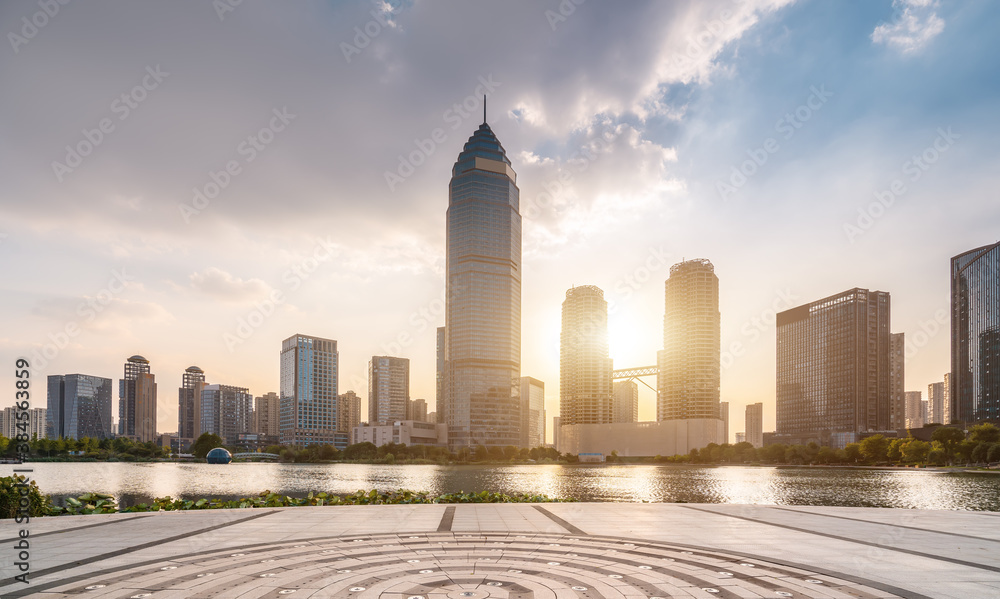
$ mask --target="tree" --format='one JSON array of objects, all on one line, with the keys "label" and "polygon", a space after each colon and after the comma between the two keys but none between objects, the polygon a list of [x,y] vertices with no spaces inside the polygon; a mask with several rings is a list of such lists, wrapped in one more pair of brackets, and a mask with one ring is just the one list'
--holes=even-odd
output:
[{"label": "tree", "polygon": [[903,446],[902,451],[904,461],[918,463],[926,461],[931,448],[931,444],[918,439],[912,439]]},{"label": "tree", "polygon": [[197,440],[190,446],[190,452],[196,457],[203,460],[211,449],[222,446],[223,440],[216,434],[206,432],[199,436]]},{"label": "tree", "polygon": [[984,423],[975,425],[969,429],[969,439],[978,443],[993,443],[1000,442],[1000,428],[991,423]]},{"label": "tree", "polygon": [[846,458],[848,462],[853,463],[857,463],[861,456],[861,448],[860,444],[856,443],[848,443],[844,449]]},{"label": "tree", "polygon": [[996,443],[989,450],[987,458],[989,462],[996,462],[1000,461],[1000,443]]},{"label": "tree", "polygon": [[913,438],[902,439],[898,438],[892,440],[889,444],[887,454],[888,459],[893,462],[898,462],[902,460],[903,447]]},{"label": "tree", "polygon": [[357,460],[374,459],[377,455],[378,449],[372,442],[361,442],[349,446],[342,452],[343,460]]},{"label": "tree", "polygon": [[940,443],[945,453],[945,461],[950,460],[959,443],[965,439],[965,434],[961,429],[953,427],[945,427],[943,426],[936,429],[932,435],[932,440]]},{"label": "tree", "polygon": [[975,444],[975,446],[971,454],[972,461],[978,463],[987,462],[988,458],[989,452],[995,444],[986,442],[980,442]]},{"label": "tree", "polygon": [[860,450],[861,454],[867,461],[874,462],[878,462],[885,461],[887,457],[887,451],[889,446],[889,442],[881,433],[862,440],[860,444]]}]

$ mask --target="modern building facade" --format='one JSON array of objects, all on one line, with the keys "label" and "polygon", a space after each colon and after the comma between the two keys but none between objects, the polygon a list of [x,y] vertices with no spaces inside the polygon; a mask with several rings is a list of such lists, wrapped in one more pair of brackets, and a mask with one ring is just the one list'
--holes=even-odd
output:
[{"label": "modern building facade", "polygon": [[904,352],[905,340],[904,333],[895,333],[890,335],[890,401],[889,428],[893,430],[901,430],[905,428],[906,411],[905,396],[905,365]]},{"label": "modern building facade", "polygon": [[672,265],[665,287],[664,349],[658,353],[657,420],[688,419],[720,419],[720,336],[719,281],[709,260],[695,259]]},{"label": "modern building facade", "polygon": [[[48,424],[47,417],[47,408],[30,408],[22,412],[13,407],[5,407],[0,414],[0,435],[10,439],[15,439],[17,434],[26,434],[29,439],[46,439]],[[28,414],[19,420],[17,415],[19,412]],[[17,426],[24,422],[28,423],[23,426]]]},{"label": "modern building facade", "polygon": [[369,409],[368,420],[369,424],[384,423],[407,419],[408,415],[409,389],[409,359],[389,356],[373,356],[369,363]]},{"label": "modern building facade", "polygon": [[575,424],[605,424],[613,422],[612,360],[609,356],[609,345],[607,319],[607,302],[601,289],[595,286],[588,285],[572,288],[566,292],[566,297],[562,305],[562,324],[560,342],[560,416],[563,426]]},{"label": "modern building facade", "polygon": [[427,422],[428,407],[425,399],[418,398],[416,399],[412,399],[407,402],[407,406],[406,419],[416,421]]},{"label": "modern building facade", "polygon": [[50,375],[47,379],[47,438],[81,439],[86,437],[102,439],[110,437],[114,434],[112,412],[112,379],[82,374],[69,374],[65,375]]},{"label": "modern building facade", "polygon": [[725,443],[729,443],[729,402],[720,402],[720,417],[723,422],[724,427],[723,442]]},{"label": "modern building facade", "polygon": [[612,386],[613,400],[613,407],[612,422],[619,423],[638,422],[638,414],[639,392],[637,383],[633,380],[614,381]]},{"label": "modern building facade", "polygon": [[195,440],[201,433],[198,423],[200,416],[200,404],[201,394],[206,383],[205,373],[199,366],[189,366],[182,375],[182,384],[178,391],[178,427],[177,438]]},{"label": "modern building facade", "polygon": [[224,444],[233,445],[238,443],[240,434],[253,432],[253,409],[254,399],[248,388],[217,384],[211,384],[202,386],[199,405],[200,415],[200,434],[209,433],[217,435],[223,439]]},{"label": "modern building facade", "polygon": [[445,352],[446,342],[446,327],[438,327],[436,330],[436,387],[435,408],[434,412],[435,416],[435,422],[441,423],[445,423],[445,391],[446,369]]},{"label": "modern building facade", "polygon": [[134,355],[127,360],[124,366],[124,378],[119,380],[119,419],[118,434],[140,442],[155,442],[159,439],[156,432],[157,420],[157,387],[155,381],[155,376],[151,373],[149,360],[140,355]]},{"label": "modern building facade", "polygon": [[910,429],[914,429],[921,428],[925,425],[926,413],[925,403],[922,399],[922,391],[909,391],[905,393],[905,411],[906,415],[905,420],[905,428]]},{"label": "modern building facade", "polygon": [[271,437],[275,440],[279,439],[280,435],[280,396],[275,392],[269,392],[254,399],[254,419],[253,432],[267,437]]},{"label": "modern building facade", "polygon": [[971,423],[1000,420],[1000,243],[977,248],[951,258],[951,369],[950,376],[951,422]]},{"label": "modern building facade", "polygon": [[890,430],[890,293],[856,288],[777,314],[777,428],[775,438],[780,442],[805,444],[812,442],[838,448],[859,440],[858,433]]},{"label": "modern building facade", "polygon": [[950,373],[944,373],[943,390],[943,406],[942,413],[943,420],[942,424],[950,424],[953,422],[952,417],[953,415],[951,393],[951,377]]},{"label": "modern building facade", "polygon": [[664,421],[643,421],[632,423],[583,424],[561,426],[557,448],[560,452],[574,455],[587,454],[601,454],[607,456],[614,452],[623,457],[652,456],[669,456],[687,454],[693,449],[701,449],[709,444],[722,442],[723,424],[720,418],[705,419],[676,419]]},{"label": "modern building facade", "polygon": [[521,439],[520,446],[531,449],[545,445],[546,431],[546,419],[544,382],[532,377],[525,376],[520,378],[521,420]]},{"label": "modern building facade", "polygon": [[281,443],[287,445],[305,446],[317,444],[329,444],[346,446],[349,435],[338,431],[338,382],[339,354],[336,340],[298,334],[283,340],[280,358],[280,387],[279,391],[281,406],[279,433]]},{"label": "modern building facade", "polygon": [[744,432],[736,432],[735,435],[735,443],[741,443],[746,442],[746,433]]},{"label": "modern building facade", "polygon": [[449,186],[449,204],[447,215],[445,357],[444,406],[438,408],[449,428],[449,441],[453,447],[518,445],[520,441],[520,401],[518,395],[521,337],[521,221],[516,175],[502,145],[485,121],[468,140],[454,165]]},{"label": "modern building facade", "polygon": [[354,428],[361,424],[362,404],[361,397],[356,394],[353,390],[349,390],[338,397],[339,404],[338,413],[339,418],[338,431],[349,435],[353,433]]},{"label": "modern building facade", "polygon": [[945,392],[944,390],[945,382],[936,382],[928,385],[927,398],[927,407],[926,424],[944,424],[945,403],[944,398]]},{"label": "modern building facade", "polygon": [[372,425],[367,423],[354,427],[352,434],[353,443],[370,442],[377,446],[387,445],[391,443],[409,446],[418,445],[439,446],[444,447],[448,446],[448,425],[441,423],[432,423],[409,420]]},{"label": "modern building facade", "polygon": [[745,440],[750,443],[756,448],[763,447],[763,403],[760,402],[747,405],[745,411]]}]

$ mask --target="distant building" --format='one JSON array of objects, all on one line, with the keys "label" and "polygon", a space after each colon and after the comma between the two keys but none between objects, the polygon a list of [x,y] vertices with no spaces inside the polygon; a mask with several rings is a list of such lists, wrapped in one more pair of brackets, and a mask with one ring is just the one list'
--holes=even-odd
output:
[{"label": "distant building", "polygon": [[690,419],[720,419],[720,339],[719,280],[709,259],[695,259],[672,265],[665,287],[664,349],[658,353],[657,408],[657,420]]},{"label": "distant building", "polygon": [[280,391],[281,411],[279,431],[281,444],[287,445],[304,446],[319,444],[330,444],[340,447],[346,447],[350,434],[338,431],[338,376],[339,354],[335,340],[298,334],[282,341],[280,369]]},{"label": "distant building", "polygon": [[1000,242],[965,252],[951,259],[951,360],[949,397],[951,405],[950,422],[974,423],[987,421],[1000,422]]},{"label": "distant building", "polygon": [[950,373],[944,373],[943,390],[942,414],[943,420],[942,424],[951,424],[953,411],[952,412],[951,389],[951,377]]},{"label": "distant building", "polygon": [[612,422],[621,423],[638,422],[638,384],[633,380],[622,380],[613,383],[613,405]]},{"label": "distant building", "polygon": [[630,423],[619,423],[563,425],[559,428],[558,451],[574,455],[586,454],[598,454],[609,455],[615,450],[619,456],[627,457],[652,456],[669,456],[689,453],[693,449],[700,449],[711,443],[722,443],[723,424],[720,418],[705,419],[679,419]]},{"label": "distant building", "polygon": [[189,366],[182,375],[182,384],[178,391],[178,425],[177,438],[195,440],[200,434],[198,423],[200,414],[200,404],[201,393],[206,383],[205,373],[199,366]]},{"label": "distant building", "polygon": [[738,432],[736,433],[735,434],[735,443],[741,443],[746,442],[746,433],[744,432]]},{"label": "distant building", "polygon": [[600,288],[590,285],[571,288],[566,293],[566,298],[562,305],[562,324],[560,340],[560,416],[563,426],[571,424],[611,424],[613,417],[612,378],[612,360],[609,356],[607,317],[608,305]]},{"label": "distant building", "polygon": [[445,386],[446,364],[445,359],[446,327],[438,327],[436,330],[436,387],[435,422],[441,423],[445,423]]},{"label": "distant building", "polygon": [[119,381],[119,435],[141,442],[155,442],[159,439],[156,432],[157,420],[157,386],[155,382],[155,376],[151,373],[149,361],[140,355],[134,355],[127,360],[124,366],[124,378]]},{"label": "distant building", "polygon": [[724,443],[729,443],[729,402],[720,402],[720,418],[723,422],[724,428],[723,427],[724,432],[723,437]]},{"label": "distant building", "polygon": [[928,420],[926,424],[944,424],[944,382],[937,382],[928,385],[927,400]]},{"label": "distant building", "polygon": [[443,424],[409,420],[373,425],[368,422],[353,428],[353,443],[369,442],[379,446],[390,444],[402,444],[407,446],[422,445],[448,447],[447,425]]},{"label": "distant building", "polygon": [[922,428],[925,424],[926,412],[926,408],[922,399],[922,391],[909,391],[905,393],[905,412],[906,416],[905,428],[910,429]]},{"label": "distant building", "polygon": [[[355,427],[359,426],[361,422],[361,398],[352,389],[342,394],[338,398],[339,403],[338,414],[339,418],[338,431],[351,435]],[[349,440],[350,444],[354,442]]]},{"label": "distant building", "polygon": [[9,439],[14,439],[18,433],[27,434],[29,439],[43,439],[48,438],[46,433],[47,425],[47,408],[28,408],[27,413],[27,426],[18,428],[18,424],[26,422],[23,416],[19,421],[16,415],[19,411],[12,407],[7,407],[2,410],[0,417],[0,434]]},{"label": "distant building", "polygon": [[522,418],[521,425],[521,447],[533,448],[545,445],[546,414],[544,404],[544,383],[532,377],[523,376],[519,379],[520,385],[521,413]]},{"label": "distant building", "polygon": [[427,403],[425,399],[418,398],[407,401],[407,420],[412,420],[426,422],[427,420]]},{"label": "distant building", "polygon": [[750,443],[756,448],[764,447],[763,430],[763,403],[760,402],[747,405],[745,411],[745,435],[746,441]]},{"label": "distant building", "polygon": [[905,384],[904,333],[896,333],[890,335],[890,400],[889,429],[900,430],[905,428],[906,411]]},{"label": "distant building", "polygon": [[272,437],[276,440],[280,438],[280,398],[278,394],[274,392],[269,392],[254,399],[254,423],[252,431],[261,435]]},{"label": "distant building", "polygon": [[409,359],[389,356],[373,356],[369,363],[369,409],[368,420],[370,424],[391,422],[405,420],[408,416],[410,365]]},{"label": "distant building", "polygon": [[560,440],[561,417],[553,417],[553,445],[559,452],[563,451],[559,449],[561,438]]},{"label": "distant building", "polygon": [[887,292],[856,288],[777,314],[777,389],[775,442],[801,444],[812,442],[838,448],[859,440],[858,433],[890,430],[890,298]]},{"label": "distant building", "polygon": [[201,434],[208,433],[217,435],[223,439],[224,444],[230,445],[238,443],[240,433],[252,432],[253,424],[253,406],[254,398],[247,388],[228,385],[214,384],[204,385],[201,391],[200,406],[200,420]]},{"label": "distant building", "polygon": [[81,439],[87,437],[100,439],[112,437],[114,432],[112,414],[112,379],[82,374],[69,374],[65,375],[49,375],[47,381],[47,438],[58,438]]}]

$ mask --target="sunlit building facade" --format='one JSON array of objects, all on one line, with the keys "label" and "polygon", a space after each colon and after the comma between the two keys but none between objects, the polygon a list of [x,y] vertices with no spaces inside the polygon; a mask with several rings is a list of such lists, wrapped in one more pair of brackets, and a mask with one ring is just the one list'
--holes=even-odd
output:
[{"label": "sunlit building facade", "polygon": [[297,334],[283,341],[280,359],[280,443],[288,445],[305,446],[317,444],[331,444],[341,447],[346,447],[350,434],[338,431],[338,384],[339,354],[335,340]]},{"label": "sunlit building facade", "polygon": [[1000,242],[963,253],[951,259],[951,334],[950,411],[951,421],[970,423],[1000,420]]},{"label": "sunlit building facade", "polygon": [[633,380],[624,380],[622,381],[615,381],[612,386],[613,392],[613,409],[612,422],[619,423],[638,422],[638,407],[639,393],[637,383]]},{"label": "sunlit building facade", "polygon": [[747,405],[745,411],[745,440],[750,443],[756,448],[763,447],[763,403],[760,402]]},{"label": "sunlit building facade", "polygon": [[409,359],[389,356],[373,356],[369,363],[369,411],[368,420],[369,424],[384,423],[390,423],[394,421],[409,419],[409,408],[410,396],[409,392],[410,366]]},{"label": "sunlit building facade", "polygon": [[595,286],[587,285],[572,288],[566,292],[566,298],[562,305],[562,323],[560,343],[560,416],[562,425],[587,424],[604,424],[613,422],[612,360],[609,356],[609,345],[607,315],[608,305],[602,290]]},{"label": "sunlit building facade", "polygon": [[658,353],[657,420],[688,419],[720,419],[720,337],[719,280],[709,259],[695,259],[672,265],[665,287],[664,349]]},{"label": "sunlit building facade", "polygon": [[546,419],[544,382],[534,378],[525,376],[520,378],[520,392],[522,421],[521,426],[521,446],[529,449],[545,445]]},{"label": "sunlit building facade", "polygon": [[253,432],[253,410],[254,398],[247,388],[218,384],[202,385],[199,404],[201,434],[208,433],[214,434],[222,438],[224,444],[234,445],[239,442],[239,434]]},{"label": "sunlit building facade", "polygon": [[159,438],[156,432],[157,414],[157,386],[155,382],[155,376],[151,373],[149,360],[140,355],[134,355],[127,360],[124,366],[124,378],[119,380],[119,418],[118,435],[142,442],[154,442]]},{"label": "sunlit building facade", "polygon": [[905,423],[905,428],[910,429],[922,428],[925,424],[926,412],[925,403],[922,398],[922,391],[909,391],[905,393],[905,410],[906,414]]},{"label": "sunlit building facade", "polygon": [[[349,435],[353,434],[353,429],[361,424],[362,406],[362,399],[353,390],[349,390],[338,396],[339,407],[338,408],[338,431]],[[350,444],[355,442],[349,439]]]},{"label": "sunlit building facade", "polygon": [[205,372],[199,366],[189,366],[182,375],[182,384],[178,391],[178,427],[177,438],[182,439],[195,440],[200,434],[198,423],[200,419],[200,404],[201,393],[206,383]]},{"label": "sunlit building facade", "polygon": [[68,374],[66,375],[49,375],[47,381],[47,438],[54,438],[80,439],[85,437],[94,438],[107,438],[113,436],[112,401],[112,379],[80,374]]},{"label": "sunlit building facade", "polygon": [[890,401],[889,428],[893,430],[903,430],[906,426],[905,373],[904,345],[905,346],[904,333],[895,333],[890,335]]},{"label": "sunlit building facade", "polygon": [[776,440],[787,443],[816,443],[838,448],[859,440],[858,433],[890,430],[890,293],[857,288],[777,314]]},{"label": "sunlit building facade", "polygon": [[280,398],[278,394],[274,392],[269,392],[261,396],[256,397],[254,401],[254,421],[253,432],[277,440],[280,435]]},{"label": "sunlit building facade", "polygon": [[468,140],[454,165],[449,186],[449,206],[447,211],[446,294],[444,406],[438,408],[449,428],[449,442],[454,447],[519,445],[520,441],[520,405],[519,394],[521,330],[521,223],[516,175],[502,145],[485,121]]},{"label": "sunlit building facade", "polygon": [[944,424],[944,382],[936,382],[928,385],[927,396],[927,407],[926,424]]}]

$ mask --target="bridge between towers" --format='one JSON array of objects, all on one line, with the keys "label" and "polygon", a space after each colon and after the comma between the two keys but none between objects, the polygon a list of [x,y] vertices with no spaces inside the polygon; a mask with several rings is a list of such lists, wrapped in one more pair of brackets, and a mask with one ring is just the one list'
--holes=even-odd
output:
[{"label": "bridge between towers", "polygon": [[657,390],[641,379],[643,377],[650,376],[654,376],[658,374],[658,366],[647,366],[643,367],[638,367],[612,370],[612,380],[630,380],[637,379],[645,385],[655,392]]}]

